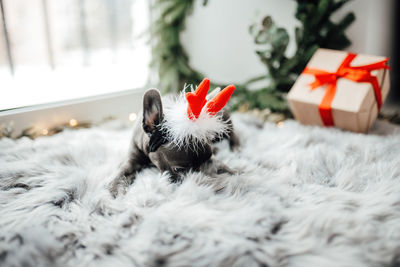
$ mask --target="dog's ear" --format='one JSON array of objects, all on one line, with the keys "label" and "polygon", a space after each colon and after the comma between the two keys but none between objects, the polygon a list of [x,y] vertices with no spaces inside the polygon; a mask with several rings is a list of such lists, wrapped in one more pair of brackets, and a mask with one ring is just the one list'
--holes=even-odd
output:
[{"label": "dog's ear", "polygon": [[155,89],[149,89],[145,94],[143,100],[143,121],[142,123],[143,129],[147,134],[151,134],[156,130],[156,126],[160,124],[162,122],[163,118],[163,111],[161,97],[159,91]]}]

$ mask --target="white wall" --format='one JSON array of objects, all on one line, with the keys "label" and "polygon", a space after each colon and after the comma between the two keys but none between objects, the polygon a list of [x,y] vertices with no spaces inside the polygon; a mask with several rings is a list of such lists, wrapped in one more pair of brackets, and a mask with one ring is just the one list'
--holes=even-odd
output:
[{"label": "white wall", "polygon": [[[225,82],[240,83],[265,72],[265,68],[254,52],[255,48],[253,40],[248,31],[249,25],[255,22],[260,22],[265,15],[271,15],[278,25],[286,28],[293,40],[295,26],[299,24],[294,17],[296,2],[292,0],[210,0],[205,8],[201,5],[203,1],[197,0],[193,15],[187,18],[186,31],[181,34],[182,41],[190,57],[192,66],[203,73],[216,82]],[[353,0],[335,14],[334,20],[339,19],[350,10],[355,12],[356,20],[350,27],[347,32],[353,43],[349,50],[359,53],[366,53],[386,56],[390,56],[392,37],[392,7],[395,0]],[[293,41],[288,48],[288,55],[293,53],[295,47]]]}]

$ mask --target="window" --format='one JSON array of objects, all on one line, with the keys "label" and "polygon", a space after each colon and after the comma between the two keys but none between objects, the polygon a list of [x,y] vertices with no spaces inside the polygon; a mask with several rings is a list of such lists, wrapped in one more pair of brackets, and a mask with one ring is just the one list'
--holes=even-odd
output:
[{"label": "window", "polygon": [[60,1],[42,0],[1,0],[0,63],[0,111],[41,104],[50,103],[99,95],[143,87],[147,81],[150,52],[146,40],[143,36],[147,29],[149,18],[147,1],[143,0],[64,0]]}]

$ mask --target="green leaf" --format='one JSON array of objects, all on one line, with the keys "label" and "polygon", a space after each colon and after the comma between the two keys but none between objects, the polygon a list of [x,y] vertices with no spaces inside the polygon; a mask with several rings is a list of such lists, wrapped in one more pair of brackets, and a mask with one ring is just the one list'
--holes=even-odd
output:
[{"label": "green leaf", "polygon": [[355,20],[355,16],[353,12],[347,14],[346,15],[337,25],[337,30],[339,31],[343,31],[349,27]]},{"label": "green leaf", "polygon": [[350,1],[348,0],[341,0],[339,1],[335,1],[331,7],[330,10],[331,13],[333,13],[337,10],[339,9],[344,5]]}]

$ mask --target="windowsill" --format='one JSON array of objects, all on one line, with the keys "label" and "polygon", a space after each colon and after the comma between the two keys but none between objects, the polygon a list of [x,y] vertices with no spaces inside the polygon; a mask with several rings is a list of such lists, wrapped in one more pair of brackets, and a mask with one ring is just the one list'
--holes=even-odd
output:
[{"label": "windowsill", "polygon": [[12,128],[12,138],[17,136],[26,129],[31,128],[36,132],[40,133],[54,127],[67,124],[72,119],[82,122],[98,123],[107,118],[112,118],[127,122],[132,122],[131,113],[138,113],[142,105],[142,97],[144,92],[144,88],[137,88],[128,90],[76,99],[18,108],[0,111],[0,128],[6,126]]}]

